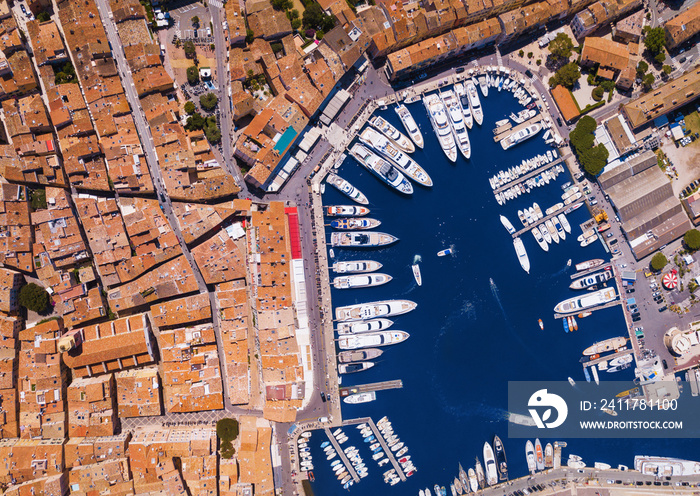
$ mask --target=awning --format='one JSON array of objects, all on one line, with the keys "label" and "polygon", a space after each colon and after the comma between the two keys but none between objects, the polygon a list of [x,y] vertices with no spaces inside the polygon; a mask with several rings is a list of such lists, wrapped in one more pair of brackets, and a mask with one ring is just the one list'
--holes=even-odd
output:
[{"label": "awning", "polygon": [[667,289],[673,289],[677,287],[678,283],[678,279],[675,270],[665,275],[662,280],[662,285]]}]

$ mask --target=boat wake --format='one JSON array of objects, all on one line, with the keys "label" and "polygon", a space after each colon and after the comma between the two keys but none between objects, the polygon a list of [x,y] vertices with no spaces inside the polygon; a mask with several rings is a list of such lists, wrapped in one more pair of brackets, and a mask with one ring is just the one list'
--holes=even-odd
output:
[{"label": "boat wake", "polygon": [[416,264],[422,262],[422,257],[418,254],[416,254],[413,258],[413,264]]},{"label": "boat wake", "polygon": [[492,278],[489,279],[490,283],[491,291],[498,304],[507,325],[510,327],[510,324],[504,308],[500,298],[500,294],[498,288]]}]

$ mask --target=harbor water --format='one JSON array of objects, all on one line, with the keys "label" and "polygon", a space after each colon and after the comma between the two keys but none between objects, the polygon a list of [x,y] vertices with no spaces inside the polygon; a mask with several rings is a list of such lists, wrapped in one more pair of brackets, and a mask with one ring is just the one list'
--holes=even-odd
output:
[{"label": "harbor water", "polygon": [[[391,465],[378,466],[354,425],[342,428],[350,439],[342,447],[357,446],[370,474],[348,490],[354,494],[413,494],[436,483],[449,487],[461,462],[466,471],[482,453],[483,444],[498,434],[504,442],[511,478],[526,476],[525,440],[507,438],[507,400],[508,380],[585,380],[579,359],[583,350],[597,340],[627,334],[620,306],[594,312],[587,318],[578,319],[579,331],[565,334],[561,320],[553,319],[553,308],[559,301],[576,295],[569,287],[574,264],[593,258],[610,258],[599,241],[583,249],[576,240],[580,224],[591,217],[584,206],[566,216],[573,229],[566,239],[544,253],[529,232],[521,235],[532,266],[529,275],[520,267],[511,237],[498,219],[503,213],[518,230],[523,226],[516,212],[537,202],[543,210],[561,201],[561,184],[571,179],[567,171],[548,184],[498,206],[487,178],[549,149],[540,135],[505,151],[492,139],[495,122],[522,108],[510,92],[490,89],[487,99],[480,95],[485,116],[482,127],[475,125],[469,132],[472,148],[471,160],[459,156],[456,163],[449,162],[438,143],[422,102],[407,105],[423,133],[425,148],[410,155],[433,177],[433,188],[415,185],[412,197],[403,195],[386,186],[349,156],[337,173],[362,191],[370,200],[370,216],[383,222],[377,230],[397,236],[401,240],[388,248],[363,250],[335,249],[335,260],[370,259],[383,263],[382,271],[394,279],[381,287],[333,291],[333,306],[389,299],[410,299],[418,304],[417,310],[394,318],[394,329],[410,333],[407,342],[385,348],[375,367],[366,371],[342,376],[342,387],[401,378],[404,388],[378,392],[375,402],[342,406],[343,418],[372,417],[375,422],[386,414],[418,470],[411,478],[392,487],[383,482],[382,475]],[[571,439],[563,454],[578,453],[590,467],[594,461],[631,466],[635,453],[692,457],[697,444],[689,441]],[[323,431],[315,431],[310,442],[315,474],[314,492],[324,496],[344,493],[319,445],[327,440]],[[324,205],[352,203],[328,185],[324,194]],[[403,128],[392,107],[377,112],[403,132]],[[633,380],[632,368],[613,374],[599,374],[604,379]],[[417,285],[410,267],[418,260],[424,285]],[[437,252],[452,246],[454,255],[437,258]],[[543,320],[545,330],[540,330],[538,318]]]}]

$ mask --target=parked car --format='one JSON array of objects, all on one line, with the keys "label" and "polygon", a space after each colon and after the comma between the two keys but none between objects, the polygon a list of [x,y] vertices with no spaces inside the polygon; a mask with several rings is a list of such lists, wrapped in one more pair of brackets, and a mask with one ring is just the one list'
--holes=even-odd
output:
[{"label": "parked car", "polygon": [[327,401],[326,396],[324,392],[320,392],[320,395],[323,402],[326,402]]},{"label": "parked car", "polygon": [[641,319],[641,317],[637,316],[638,317],[633,317],[632,320],[634,322],[639,322]]},{"label": "parked car", "polygon": [[560,117],[557,117],[556,120],[559,127],[563,126],[563,124]]},{"label": "parked car", "polygon": [[662,362],[664,369],[667,369],[668,367],[667,361],[664,359],[663,358]]},{"label": "parked car", "polygon": [[629,288],[631,289],[627,289],[626,292],[627,294],[631,294],[635,292],[635,289],[633,288]]},{"label": "parked car", "polygon": [[590,203],[591,206],[597,205],[598,203],[598,201],[594,199],[594,201],[593,199]]},{"label": "parked car", "polygon": [[610,238],[615,234],[613,233],[609,233],[605,236],[608,238]]},{"label": "parked car", "polygon": [[457,73],[463,73],[465,70],[465,68],[463,67],[457,67],[455,71]]},{"label": "parked car", "polygon": [[664,307],[660,307],[658,310],[660,313],[665,311],[667,310],[667,306],[662,306]]}]

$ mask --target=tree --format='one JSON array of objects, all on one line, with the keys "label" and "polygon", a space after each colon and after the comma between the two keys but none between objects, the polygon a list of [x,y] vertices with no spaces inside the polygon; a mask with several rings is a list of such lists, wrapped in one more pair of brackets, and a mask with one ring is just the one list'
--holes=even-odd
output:
[{"label": "tree", "polygon": [[301,20],[297,18],[298,19],[294,19],[291,21],[291,25],[294,30],[298,30],[301,26],[302,25],[302,21]]},{"label": "tree", "polygon": [[659,53],[666,44],[666,40],[665,31],[663,27],[656,27],[648,30],[646,36],[644,40],[644,45],[651,53],[655,55]]},{"label": "tree", "polygon": [[663,65],[662,70],[663,74],[666,76],[670,75],[673,69],[672,68],[670,65]]},{"label": "tree", "polygon": [[604,95],[605,89],[601,86],[597,86],[599,87],[594,88],[592,92],[592,97],[596,102],[601,101]]},{"label": "tree", "polygon": [[46,195],[45,189],[39,188],[32,190],[30,194],[31,204],[33,210],[45,209],[47,208]]},{"label": "tree", "polygon": [[518,56],[521,58],[523,58],[525,54],[524,50],[521,49],[518,53]]},{"label": "tree", "polygon": [[50,20],[51,20],[50,16],[47,12],[43,11],[41,12],[39,12],[36,17],[39,22],[46,22]]},{"label": "tree", "polygon": [[251,44],[253,41],[255,37],[253,30],[249,29],[246,29],[246,36],[245,40],[246,44]]},{"label": "tree", "polygon": [[578,64],[572,62],[561,67],[549,81],[550,87],[555,88],[558,84],[570,89],[577,83],[581,76],[580,70]]},{"label": "tree", "polygon": [[642,82],[644,91],[648,91],[652,89],[655,79],[654,74],[650,73],[646,75],[645,76]]},{"label": "tree", "polygon": [[697,251],[700,247],[700,232],[696,229],[689,229],[685,234],[683,240],[686,246],[692,251]]},{"label": "tree", "polygon": [[304,28],[308,29],[309,28],[320,29],[327,31],[333,28],[335,24],[334,17],[326,15],[318,3],[314,2],[308,5],[302,16],[302,21]]},{"label": "tree", "polygon": [[218,143],[221,139],[221,132],[217,124],[212,126],[207,126],[205,129],[205,133],[207,140],[211,143]]},{"label": "tree", "polygon": [[186,56],[188,58],[194,58],[194,57],[196,53],[196,48],[193,42],[189,40],[183,44],[183,48]]},{"label": "tree", "polygon": [[641,77],[645,74],[647,73],[649,67],[647,63],[645,61],[641,60],[640,61],[637,66],[636,70],[639,77]]},{"label": "tree", "polygon": [[662,254],[664,253],[659,252],[654,255],[651,260],[651,266],[652,270],[656,271],[660,271],[666,266],[668,262],[667,258]]},{"label": "tree", "polygon": [[654,59],[657,64],[661,64],[665,61],[666,57],[666,56],[665,52],[662,51],[655,56]]},{"label": "tree", "polygon": [[284,11],[289,10],[293,8],[293,2],[290,0],[271,0],[272,7],[276,10],[280,11]]},{"label": "tree", "polygon": [[200,20],[198,16],[193,16],[191,19],[191,23],[193,27],[197,28],[199,26]]},{"label": "tree", "polygon": [[571,56],[572,50],[574,46],[573,42],[569,36],[565,33],[561,32],[549,43],[548,48],[551,54],[557,59],[567,59]]},{"label": "tree", "polygon": [[528,52],[527,54],[527,58],[530,59],[532,59],[534,55],[533,52]]},{"label": "tree", "polygon": [[49,304],[49,295],[44,288],[34,283],[30,283],[23,286],[20,290],[18,299],[20,306],[27,308],[29,310],[39,313],[45,311]]},{"label": "tree", "polygon": [[217,96],[214,93],[210,92],[200,96],[200,104],[202,108],[208,111],[213,110],[216,106],[218,102]]},{"label": "tree", "polygon": [[187,78],[188,82],[190,85],[194,85],[198,83],[199,81],[199,72],[197,67],[195,66],[191,66],[187,68]]},{"label": "tree", "polygon": [[597,176],[606,165],[609,154],[605,146],[601,144],[594,146],[595,139],[594,132],[597,126],[596,120],[589,116],[584,116],[578,121],[576,128],[570,132],[569,139],[579,161],[586,171],[593,176]]},{"label": "tree", "polygon": [[184,106],[184,111],[189,115],[193,115],[196,110],[195,104],[191,101],[187,101]]},{"label": "tree", "polygon": [[233,442],[237,438],[239,434],[239,426],[238,421],[232,418],[223,418],[217,422],[216,427],[217,436],[223,441]]},{"label": "tree", "polygon": [[188,118],[185,125],[185,129],[189,131],[200,130],[204,128],[206,122],[203,116],[199,112],[195,112]]}]

